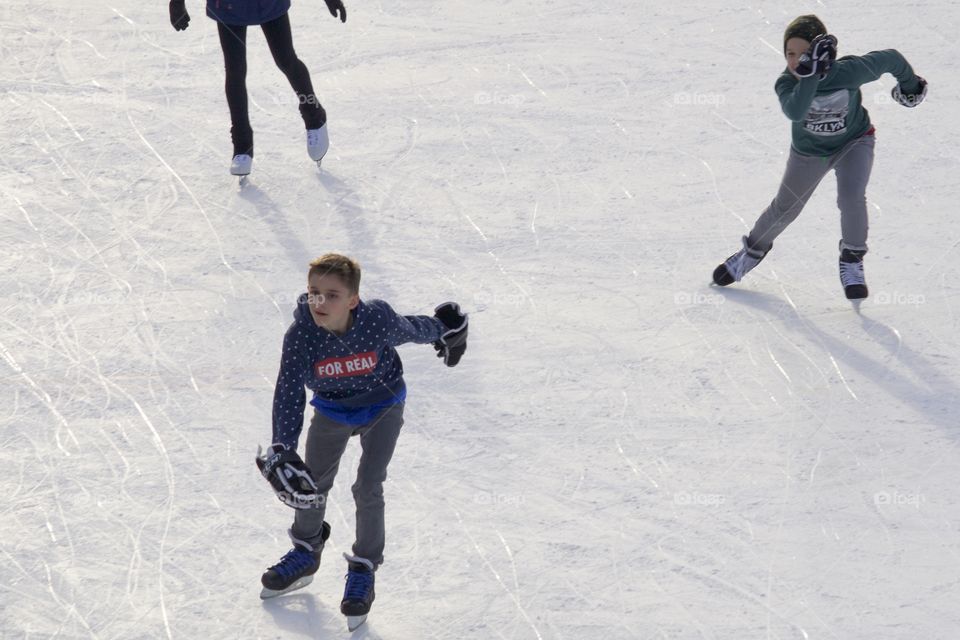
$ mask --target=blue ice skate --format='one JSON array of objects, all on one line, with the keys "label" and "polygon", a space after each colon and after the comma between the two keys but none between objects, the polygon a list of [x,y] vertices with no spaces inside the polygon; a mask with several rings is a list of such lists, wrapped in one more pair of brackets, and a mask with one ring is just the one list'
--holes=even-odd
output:
[{"label": "blue ice skate", "polygon": [[341,612],[347,617],[348,629],[353,631],[365,622],[371,606],[375,598],[374,584],[375,580],[375,569],[373,563],[367,559],[349,555],[345,553],[344,557],[348,562],[348,570],[343,600],[341,604]]},{"label": "blue ice skate", "polygon": [[269,599],[299,589],[308,585],[313,581],[313,576],[319,568],[320,560],[323,547],[330,534],[330,525],[324,521],[321,532],[321,544],[312,546],[307,542],[294,538],[291,531],[291,538],[294,542],[294,548],[287,552],[278,563],[270,567],[262,576],[261,580],[263,588],[260,595],[261,599]]}]

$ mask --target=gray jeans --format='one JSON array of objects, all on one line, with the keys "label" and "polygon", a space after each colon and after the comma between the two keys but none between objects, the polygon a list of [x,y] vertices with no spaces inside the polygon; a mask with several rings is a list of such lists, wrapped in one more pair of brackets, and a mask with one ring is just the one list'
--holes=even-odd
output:
[{"label": "gray jeans", "polygon": [[873,163],[875,138],[871,133],[854,140],[830,157],[803,156],[791,148],[785,172],[777,195],[756,222],[747,239],[747,244],[750,249],[765,253],[772,247],[773,242],[799,214],[822,179],[832,168],[836,173],[838,193],[837,201],[841,215],[841,243],[848,248],[866,251],[867,247],[868,219],[865,194]]},{"label": "gray jeans", "polygon": [[353,555],[370,560],[376,567],[382,563],[385,540],[383,485],[387,475],[387,467],[392,457],[403,421],[404,404],[400,403],[385,409],[370,422],[360,426],[348,426],[334,421],[319,412],[315,412],[308,431],[304,461],[317,482],[319,492],[324,496],[324,504],[318,509],[296,510],[291,536],[317,546],[321,542],[320,533],[325,512],[325,501],[338,470],[340,460],[350,438],[359,434],[362,451],[356,481],[352,487],[356,505],[356,538],[352,549]]}]

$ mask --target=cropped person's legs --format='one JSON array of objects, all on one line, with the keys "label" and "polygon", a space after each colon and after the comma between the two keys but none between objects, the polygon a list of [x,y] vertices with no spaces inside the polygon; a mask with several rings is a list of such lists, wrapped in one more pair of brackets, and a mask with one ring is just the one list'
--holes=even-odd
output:
[{"label": "cropped person's legs", "polygon": [[253,156],[253,132],[249,120],[247,91],[245,81],[247,71],[246,52],[246,27],[228,25],[218,22],[218,34],[224,59],[225,73],[225,92],[231,118],[231,135],[235,155],[244,154]]},{"label": "cropped person's legs", "polygon": [[791,149],[785,171],[777,195],[758,219],[747,237],[747,248],[759,254],[765,254],[772,246],[775,239],[795,220],[830,167],[828,158],[802,155]]},{"label": "cropped person's legs", "polygon": [[288,14],[284,15],[261,26],[276,65],[285,75],[298,97],[299,107],[306,129],[316,129],[326,123],[326,114],[314,92],[309,72],[306,66],[298,57],[293,47],[290,21]]}]

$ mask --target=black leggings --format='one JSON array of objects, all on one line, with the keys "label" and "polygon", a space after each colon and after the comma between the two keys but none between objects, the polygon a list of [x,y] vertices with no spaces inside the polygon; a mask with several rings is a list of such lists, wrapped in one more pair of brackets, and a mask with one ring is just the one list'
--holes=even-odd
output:
[{"label": "black leggings", "polygon": [[[246,26],[226,25],[218,21],[218,32],[225,63],[225,90],[231,117],[231,135],[234,147],[234,155],[246,153],[253,156],[253,132],[249,121],[248,100],[245,80],[247,68],[246,57]],[[284,73],[298,97],[300,111],[307,129],[320,128],[326,121],[326,114],[314,92],[307,67],[297,56],[293,47],[289,15],[285,15],[261,25],[266,41],[277,66]]]}]

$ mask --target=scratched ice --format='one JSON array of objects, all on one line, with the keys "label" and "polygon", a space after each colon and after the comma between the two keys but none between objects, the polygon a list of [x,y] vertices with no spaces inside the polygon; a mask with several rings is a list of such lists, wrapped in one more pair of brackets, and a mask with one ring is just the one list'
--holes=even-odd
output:
[{"label": "scratched ice", "polygon": [[[345,26],[330,18],[321,2],[293,2],[294,41],[330,117],[331,148],[320,174],[306,155],[297,105],[257,29],[248,33],[250,105],[258,150],[252,176],[243,189],[229,175],[229,127],[216,29],[194,0],[190,30],[174,33],[163,2],[6,0],[0,13],[0,378],[0,638],[315,638],[347,635],[338,608],[354,524],[351,490],[360,447],[349,446],[327,509],[333,533],[315,582],[302,591],[262,604],[258,575],[286,551],[290,511],[276,500],[252,463],[257,444],[267,444],[281,341],[311,258],[332,249],[355,255],[365,267],[362,296],[386,299],[404,313],[431,313],[435,304],[453,298],[472,314],[471,345],[457,369],[446,369],[428,346],[401,347],[409,390],[406,421],[386,486],[388,541],[372,616],[356,637],[476,639],[795,638],[955,638],[958,634],[960,337],[956,203],[960,194],[955,72],[957,17],[955,3],[653,3],[646,0],[350,3]],[[862,89],[879,138],[870,189],[871,235],[865,270],[872,295],[857,315],[842,296],[835,261],[839,229],[834,178],[829,176],[766,260],[742,283],[720,291],[705,283],[775,193],[789,146],[789,127],[773,92],[786,22],[814,10],[840,39],[841,55],[897,47],[930,82],[930,99],[914,111],[892,103],[890,75]]]}]

